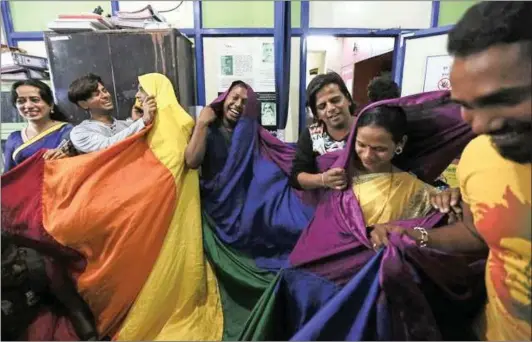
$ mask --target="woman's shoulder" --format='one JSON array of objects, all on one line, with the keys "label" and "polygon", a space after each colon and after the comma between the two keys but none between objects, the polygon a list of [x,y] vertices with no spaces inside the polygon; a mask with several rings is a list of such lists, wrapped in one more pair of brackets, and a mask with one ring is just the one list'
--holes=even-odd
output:
[{"label": "woman's shoulder", "polygon": [[58,130],[56,131],[63,137],[68,138],[74,127],[72,124],[65,122],[60,122],[58,125],[60,126]]},{"label": "woman's shoulder", "polygon": [[9,134],[6,140],[6,144],[15,142],[22,141],[22,131],[20,130],[16,130],[18,131],[14,131]]},{"label": "woman's shoulder", "polygon": [[72,130],[74,127],[75,126],[67,122],[61,122],[58,124],[62,125],[61,128],[63,130]]},{"label": "woman's shoulder", "polygon": [[213,138],[212,136],[217,133],[220,129],[221,125],[221,120],[218,119],[218,117],[215,121],[210,124],[207,128],[207,138],[208,140],[212,140]]},{"label": "woman's shoulder", "polygon": [[4,154],[10,154],[19,146],[23,144],[22,134],[21,131],[12,131],[8,136],[5,143],[4,148]]}]

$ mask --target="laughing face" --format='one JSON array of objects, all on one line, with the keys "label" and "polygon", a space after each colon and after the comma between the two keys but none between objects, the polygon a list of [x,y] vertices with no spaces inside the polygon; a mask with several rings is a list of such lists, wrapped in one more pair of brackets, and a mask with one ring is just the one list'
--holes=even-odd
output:
[{"label": "laughing face", "polygon": [[79,104],[82,108],[88,110],[92,113],[104,114],[108,113],[114,109],[114,103],[113,105],[111,94],[107,90],[103,84],[98,83],[98,88],[92,94],[91,98],[85,101],[80,101]]},{"label": "laughing face", "polygon": [[326,85],[316,93],[316,109],[318,116],[318,118],[324,122],[328,128],[339,129],[347,127],[351,114],[349,109],[351,104],[350,100],[343,94],[337,84],[331,83]]},{"label": "laughing face", "polygon": [[143,89],[141,85],[139,84],[137,93],[136,93],[135,97],[138,102],[138,104],[142,104],[148,96],[147,92]]},{"label": "laughing face", "polygon": [[242,85],[236,85],[231,89],[224,102],[223,107],[223,111],[224,119],[230,123],[235,124],[237,123],[244,111],[246,103],[248,98],[247,93],[247,88]]},{"label": "laughing face", "polygon": [[462,106],[462,118],[471,125],[473,131],[478,134],[486,134],[491,136],[492,142],[503,157],[519,163],[532,163],[532,146],[530,142],[532,138],[532,64],[526,43],[517,43],[496,45],[478,53],[465,57],[455,57],[451,73],[452,93],[453,99]]},{"label": "laughing face", "polygon": [[36,122],[46,120],[50,120],[50,113],[52,109],[51,105],[47,103],[43,100],[41,96],[38,88],[33,86],[27,85],[22,85],[17,88],[16,91],[17,94],[16,105],[18,111],[21,116],[28,121]]},{"label": "laughing face", "polygon": [[34,122],[46,120],[50,120],[50,113],[52,110],[52,104],[48,104],[42,98],[40,93],[39,88],[33,86],[27,85],[22,85],[16,89],[17,95],[16,105],[19,113],[23,118],[29,121],[34,121]]}]

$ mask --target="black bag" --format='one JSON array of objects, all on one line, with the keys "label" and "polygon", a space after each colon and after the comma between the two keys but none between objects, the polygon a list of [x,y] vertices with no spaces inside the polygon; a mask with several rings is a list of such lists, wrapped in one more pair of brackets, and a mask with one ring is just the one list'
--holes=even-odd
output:
[{"label": "black bag", "polygon": [[1,286],[2,332],[1,334],[2,340],[15,340],[21,337],[31,322],[36,318],[40,311],[43,303],[46,299],[48,286],[44,261],[37,251],[32,249],[20,247],[13,243],[2,234],[2,263]]}]

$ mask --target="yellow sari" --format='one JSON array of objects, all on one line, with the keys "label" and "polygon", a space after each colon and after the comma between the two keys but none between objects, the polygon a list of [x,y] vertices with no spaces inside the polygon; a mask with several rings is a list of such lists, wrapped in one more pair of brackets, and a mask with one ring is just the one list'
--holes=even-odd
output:
[{"label": "yellow sari", "polygon": [[368,174],[355,176],[352,188],[354,193],[358,200],[364,216],[365,220],[367,226],[378,224],[382,224],[398,220],[417,218],[426,216],[432,208],[430,202],[430,194],[438,191],[437,190],[418,179],[413,175],[409,173],[401,171],[395,171],[393,172]]}]

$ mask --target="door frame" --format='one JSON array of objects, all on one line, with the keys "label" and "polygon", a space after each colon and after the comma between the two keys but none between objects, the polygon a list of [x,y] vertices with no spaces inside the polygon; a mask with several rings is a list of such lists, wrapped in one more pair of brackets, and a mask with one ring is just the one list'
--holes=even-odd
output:
[{"label": "door frame", "polygon": [[398,47],[398,52],[395,56],[394,63],[393,78],[400,88],[402,88],[402,84],[407,41],[416,39],[448,34],[455,25],[446,25],[448,26],[437,27],[426,29],[422,29],[408,32],[404,32],[397,37],[396,44],[397,49]]}]

